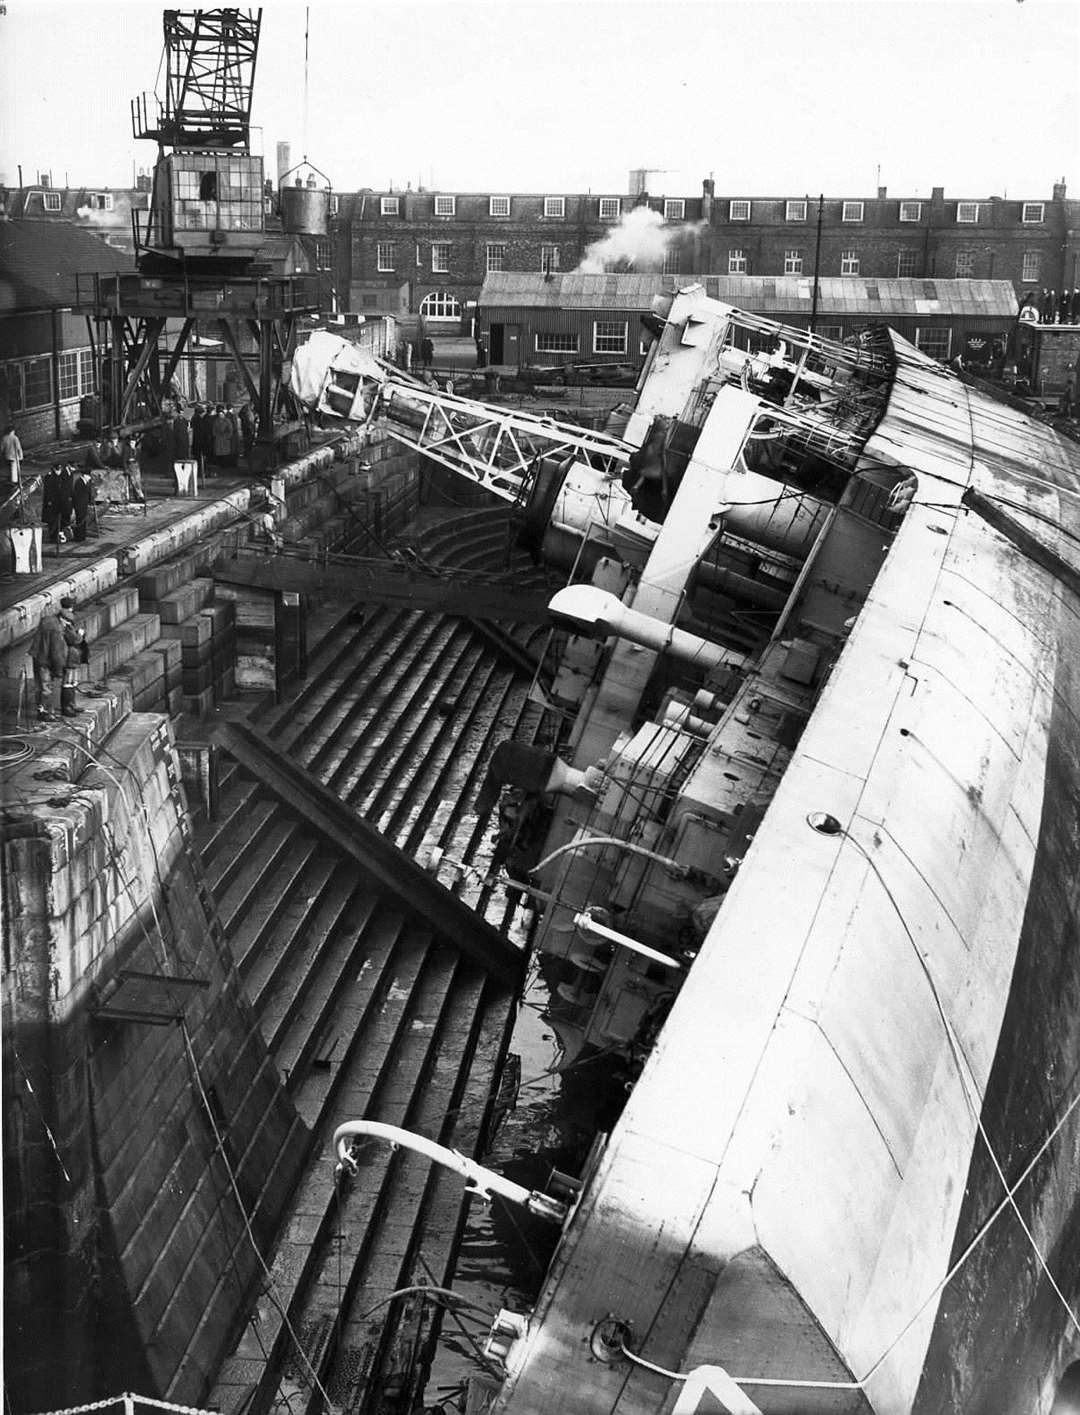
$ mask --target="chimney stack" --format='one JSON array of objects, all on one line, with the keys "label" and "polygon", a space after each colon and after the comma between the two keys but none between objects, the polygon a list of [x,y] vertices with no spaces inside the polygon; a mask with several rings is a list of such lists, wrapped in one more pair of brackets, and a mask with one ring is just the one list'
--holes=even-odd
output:
[{"label": "chimney stack", "polygon": [[707,222],[711,220],[715,189],[715,180],[711,176],[702,182],[702,218]]}]

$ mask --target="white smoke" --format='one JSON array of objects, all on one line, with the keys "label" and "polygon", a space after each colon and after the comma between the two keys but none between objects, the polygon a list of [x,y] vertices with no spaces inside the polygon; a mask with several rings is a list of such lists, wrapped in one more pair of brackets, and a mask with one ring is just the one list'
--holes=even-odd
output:
[{"label": "white smoke", "polygon": [[88,221],[91,225],[100,226],[114,226],[120,224],[121,213],[106,210],[102,208],[94,208],[87,206],[81,206],[76,209],[76,215],[81,219]]},{"label": "white smoke", "polygon": [[672,242],[693,231],[702,223],[669,224],[658,210],[643,205],[634,207],[620,218],[619,223],[602,238],[587,247],[576,273],[601,273],[614,269],[661,270],[667,250]]}]

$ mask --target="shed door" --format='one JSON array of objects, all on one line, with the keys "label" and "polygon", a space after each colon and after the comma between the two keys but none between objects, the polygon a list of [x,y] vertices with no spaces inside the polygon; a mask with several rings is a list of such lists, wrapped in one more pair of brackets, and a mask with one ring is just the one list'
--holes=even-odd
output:
[{"label": "shed door", "polygon": [[519,345],[519,326],[515,324],[493,323],[490,327],[490,362],[494,364],[506,364],[515,367],[520,366]]}]

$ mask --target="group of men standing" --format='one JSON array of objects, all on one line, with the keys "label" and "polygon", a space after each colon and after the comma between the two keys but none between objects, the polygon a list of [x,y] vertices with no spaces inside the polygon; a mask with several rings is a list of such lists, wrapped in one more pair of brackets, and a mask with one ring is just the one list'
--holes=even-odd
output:
[{"label": "group of men standing", "polygon": [[250,457],[257,430],[257,421],[250,403],[244,403],[237,412],[231,405],[196,405],[190,422],[179,414],[173,419],[171,430],[174,460],[196,459],[202,468],[214,466],[226,469],[237,468],[241,452],[245,458]]}]

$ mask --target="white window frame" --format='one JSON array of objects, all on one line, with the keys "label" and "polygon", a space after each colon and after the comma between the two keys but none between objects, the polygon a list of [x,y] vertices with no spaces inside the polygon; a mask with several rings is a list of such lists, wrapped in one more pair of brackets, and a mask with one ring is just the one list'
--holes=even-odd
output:
[{"label": "white window frame", "polygon": [[864,201],[852,201],[846,200],[842,202],[841,221],[847,223],[860,223],[864,221],[865,205]]},{"label": "white window frame", "polygon": [[840,257],[840,277],[858,277],[860,272],[860,257],[857,249],[841,250]]},{"label": "white window frame", "polygon": [[[485,273],[501,273],[505,268],[505,260],[508,247],[505,242],[487,242],[485,249]],[[493,264],[493,260],[499,263]]]},{"label": "white window frame", "polygon": [[[917,327],[915,333],[915,345],[920,351],[928,356],[947,363],[951,355],[951,343],[952,331],[951,327],[941,328],[933,327],[927,328]],[[924,342],[938,344],[938,336],[944,336],[944,349],[940,353],[937,348],[931,350],[923,347]]]},{"label": "white window frame", "polygon": [[922,203],[917,201],[901,201],[899,205],[899,221],[902,223],[919,222],[921,219],[921,209]]},{"label": "white window frame", "polygon": [[685,217],[685,199],[664,199],[663,214],[665,221],[683,221]]},{"label": "white window frame", "polygon": [[785,220],[791,222],[803,222],[807,220],[808,204],[806,200],[793,199],[785,201]]},{"label": "white window frame", "polygon": [[665,248],[661,274],[666,275],[677,275],[681,273],[681,253],[677,243],[672,243]]},{"label": "white window frame", "polygon": [[743,275],[748,273],[748,260],[745,248],[728,248],[728,275]]},{"label": "white window frame", "polygon": [[577,354],[579,350],[579,334],[575,331],[544,331],[535,333],[535,352],[546,354]]},{"label": "white window frame", "polygon": [[1045,203],[1037,202],[1024,202],[1021,208],[1021,223],[1026,224],[1041,224],[1045,218]]},{"label": "white window frame", "polygon": [[43,210],[53,212],[59,212],[62,208],[62,198],[59,192],[50,190],[42,191]]},{"label": "white window frame", "polygon": [[496,218],[508,218],[511,213],[511,197],[507,195],[491,195],[489,199],[489,217]]},{"label": "white window frame", "polygon": [[1023,251],[1022,256],[1022,266],[1020,279],[1024,282],[1036,282],[1040,279],[1042,251]]},{"label": "white window frame", "polygon": [[396,267],[396,242],[379,242],[376,247],[376,268],[378,272],[383,273],[393,272]]},{"label": "white window frame", "polygon": [[558,272],[560,268],[559,247],[556,243],[542,243],[540,249],[540,270],[542,274],[546,274]]},{"label": "white window frame", "polygon": [[[975,278],[977,252],[969,250],[959,250],[955,252],[954,269],[954,278],[963,279],[970,279]],[[961,271],[960,267],[962,259],[969,268]]]},{"label": "white window frame", "polygon": [[110,211],[114,209],[114,199],[112,193],[88,192],[88,203],[92,209],[96,209]]},{"label": "white window frame", "polygon": [[432,273],[449,273],[452,248],[451,242],[433,242],[431,246],[431,267]]},{"label": "white window frame", "polygon": [[802,275],[804,271],[804,252],[802,248],[792,248],[784,250],[783,274],[788,275]]},{"label": "white window frame", "polygon": [[329,200],[328,215],[333,216],[338,215],[339,209],[339,194],[332,192],[329,196]]},{"label": "white window frame", "polygon": [[[901,248],[897,253],[897,278],[918,278],[917,274],[919,261],[919,250],[908,248]],[[901,267],[905,262],[911,265],[911,270],[905,271]]]},{"label": "white window frame", "polygon": [[958,202],[957,207],[956,220],[958,224],[977,224],[979,217],[979,202]]},{"label": "white window frame", "polygon": [[385,195],[380,197],[380,216],[396,216],[400,214],[400,198],[396,195]]},{"label": "white window frame", "polygon": [[594,353],[605,353],[626,355],[628,326],[626,321],[594,321],[592,343]]},{"label": "white window frame", "polygon": [[621,214],[621,198],[615,197],[600,197],[598,201],[598,216],[601,221],[617,221]]},{"label": "white window frame", "polygon": [[436,290],[428,293],[421,302],[419,312],[424,319],[441,322],[460,321],[462,312],[461,303],[452,291]]},{"label": "white window frame", "polygon": [[456,195],[434,195],[433,206],[433,212],[436,217],[454,217],[456,213]]},{"label": "white window frame", "polygon": [[543,200],[543,217],[548,218],[565,219],[565,196],[545,196]]},{"label": "white window frame", "polygon": [[732,199],[729,203],[729,221],[751,221],[752,202],[748,199]]}]

